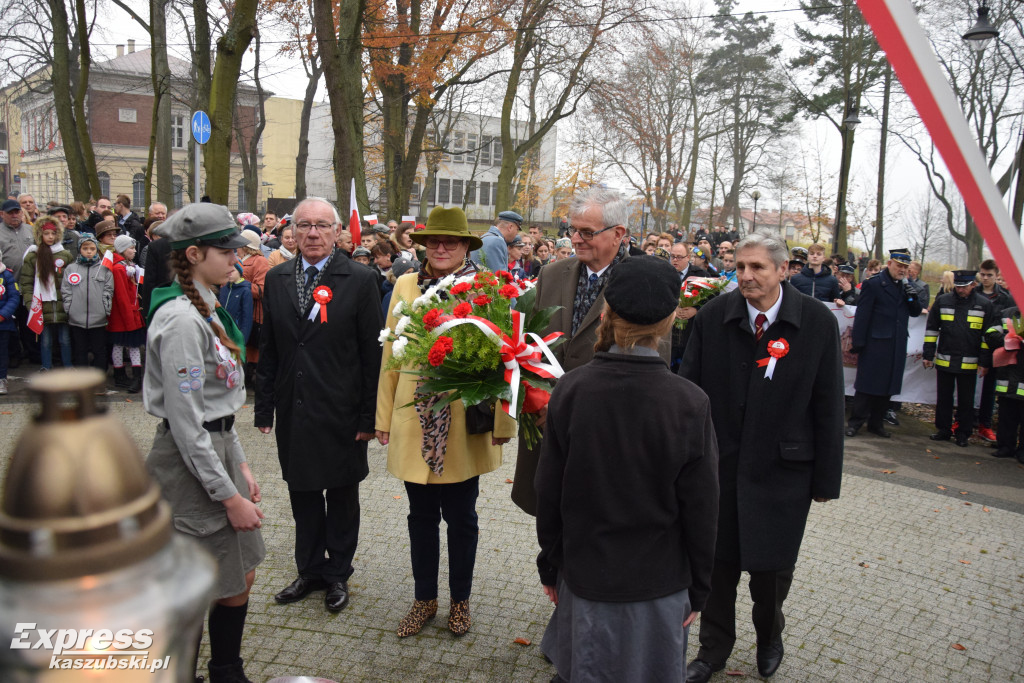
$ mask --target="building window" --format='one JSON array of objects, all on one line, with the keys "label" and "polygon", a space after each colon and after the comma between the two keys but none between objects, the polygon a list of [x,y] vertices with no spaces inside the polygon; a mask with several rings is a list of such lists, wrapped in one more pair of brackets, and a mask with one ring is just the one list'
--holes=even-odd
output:
[{"label": "building window", "polygon": [[414,182],[411,186],[410,195],[410,202],[418,202],[420,198],[420,186],[418,182]]},{"label": "building window", "polygon": [[479,182],[479,204],[482,206],[487,206],[489,201],[489,196],[490,182]]},{"label": "building window", "polygon": [[100,186],[100,191],[101,195],[110,197],[110,178],[108,173],[104,171],[98,171],[98,178]]},{"label": "building window", "polygon": [[467,134],[467,150],[469,150],[466,155],[466,163],[472,164],[476,162],[478,152],[477,150],[479,138],[477,134]]},{"label": "building window", "polygon": [[465,148],[465,134],[459,130],[454,133],[453,160],[454,163],[464,163],[465,159],[463,152]]},{"label": "building window", "polygon": [[454,204],[462,204],[463,200],[463,180],[452,180],[452,191],[451,202]]},{"label": "building window", "polygon": [[489,166],[491,163],[491,147],[493,143],[493,137],[489,136],[483,136],[482,141],[483,139],[479,157],[480,164]]},{"label": "building window", "polygon": [[245,211],[247,207],[247,196],[244,177],[238,181],[238,207],[239,211]]},{"label": "building window", "polygon": [[500,138],[495,138],[493,145],[493,150],[492,157],[494,165],[500,165],[502,161],[503,155],[503,147]]},{"label": "building window", "polygon": [[138,173],[133,176],[133,186],[132,205],[135,207],[139,207],[143,205],[145,201],[145,175],[141,173]]},{"label": "building window", "polygon": [[171,128],[172,148],[177,149],[184,149],[186,141],[185,133],[186,129],[184,115],[172,115],[171,120]]},{"label": "building window", "polygon": [[438,193],[437,204],[442,205],[449,203],[450,187],[451,181],[448,179],[438,179]]},{"label": "building window", "polygon": [[172,186],[174,206],[171,208],[181,208],[183,205],[183,178],[179,175],[174,175],[172,178]]},{"label": "building window", "polygon": [[471,180],[466,182],[466,205],[476,204],[476,182]]}]

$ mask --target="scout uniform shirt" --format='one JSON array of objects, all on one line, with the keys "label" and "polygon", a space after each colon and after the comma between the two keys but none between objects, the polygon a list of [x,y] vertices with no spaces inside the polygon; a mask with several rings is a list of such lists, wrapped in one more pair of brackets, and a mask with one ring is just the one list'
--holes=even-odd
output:
[{"label": "scout uniform shirt", "polygon": [[[215,451],[209,432],[203,427],[203,423],[231,416],[243,405],[246,397],[241,360],[232,357],[230,350],[223,346],[213,329],[175,282],[171,286],[154,290],[148,330],[148,354],[143,396],[145,411],[168,421],[173,438],[187,468],[201,483],[212,500],[221,501],[231,497],[238,492]],[[216,309],[215,319],[228,333],[244,349],[240,333],[228,315],[219,315],[224,309]],[[231,441],[231,460],[236,465],[245,461],[244,453],[233,428],[227,433]],[[212,312],[218,301],[210,290],[197,283],[195,287]]]}]

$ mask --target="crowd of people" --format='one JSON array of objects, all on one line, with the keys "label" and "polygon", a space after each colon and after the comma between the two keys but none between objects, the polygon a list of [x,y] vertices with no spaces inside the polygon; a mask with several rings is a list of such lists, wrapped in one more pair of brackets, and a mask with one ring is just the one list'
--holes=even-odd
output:
[{"label": "crowd of people", "polygon": [[[6,378],[7,361],[109,368],[115,387],[142,394],[146,410],[161,420],[146,463],[171,503],[177,530],[197,538],[219,561],[218,583],[209,617],[211,681],[246,681],[240,652],[250,590],[263,557],[261,493],[234,428],[248,386],[255,389],[254,427],[274,437],[294,520],[295,578],[273,596],[283,606],[321,591],[328,612],[346,608],[359,532],[359,484],[369,473],[367,443],[374,438],[387,449],[387,470],[406,487],[413,605],[395,626],[398,637],[414,637],[439,612],[440,520],[448,525],[448,629],[458,637],[468,632],[477,541],[479,478],[501,467],[504,444],[517,435],[517,424],[499,409],[418,401],[417,377],[391,367],[392,342],[380,343],[380,329],[400,324],[396,301],[412,301],[446,277],[499,269],[536,282],[535,309],[557,308],[543,334],[563,333],[554,353],[565,372],[536,420],[545,431],[538,444],[519,439],[512,501],[537,520],[539,581],[555,608],[541,646],[558,671],[554,680],[684,680],[701,683],[725,666],[736,642],[737,583],[748,572],[758,672],[770,678],[784,660],[784,612],[810,507],[839,497],[844,437],[856,437],[861,426],[879,437],[890,437],[905,366],[908,318],[928,315],[923,362],[937,371],[936,439],[965,445],[973,431],[996,444],[995,456],[1024,458],[1024,379],[1015,360],[1022,330],[1003,322],[1018,312],[993,260],[952,274],[933,301],[908,250],[892,249],[887,263],[826,253],[822,245],[792,248],[764,232],[741,236],[722,227],[685,234],[675,226],[638,240],[629,234],[627,202],[616,192],[595,188],[576,195],[557,240],[513,211],[503,211],[482,237],[472,233],[462,209],[434,209],[425,223],[361,223],[358,244],[327,200],[303,199],[289,215],[231,214],[225,207],[199,202],[171,214],[158,202],[139,218],[125,195],[80,206],[37,206],[28,194],[5,201],[0,229],[0,376]],[[856,389],[848,420],[844,404],[843,349],[835,316],[820,302],[856,308],[849,351],[858,356]],[[730,285],[701,306],[679,307],[680,287],[692,277],[725,279]],[[700,650],[687,665],[687,632],[700,612]],[[620,428],[636,418],[654,426],[638,434]],[[984,378],[980,411],[973,402],[977,377]],[[998,435],[992,432],[995,397],[999,398]]]}]

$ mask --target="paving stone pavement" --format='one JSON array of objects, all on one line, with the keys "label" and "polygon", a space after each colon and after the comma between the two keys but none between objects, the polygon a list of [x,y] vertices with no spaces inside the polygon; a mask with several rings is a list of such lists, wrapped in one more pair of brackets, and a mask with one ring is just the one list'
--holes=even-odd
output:
[{"label": "paving stone pavement", "polygon": [[[846,473],[840,500],[813,506],[786,611],[785,659],[774,681],[1024,681],[1024,515],[971,501],[971,494],[953,496]],[[264,535],[269,555],[257,572],[243,648],[247,674],[256,682],[286,675],[320,676],[336,681],[549,681],[554,672],[537,647],[552,609],[539,587],[534,561],[536,550],[534,520],[518,510],[509,498],[516,444],[506,445],[504,467],[480,479],[480,537],[472,605],[473,628],[467,636],[456,639],[446,630],[447,600],[442,596],[438,617],[417,636],[399,640],[393,630],[412,602],[413,591],[405,517],[407,508],[403,484],[385,472],[385,450],[374,442],[370,449],[370,475],[360,487],[362,519],[349,607],[335,616],[324,611],[321,592],[297,604],[278,606],[271,597],[294,578],[292,525],[286,487],[280,478],[273,438],[250,428],[251,402],[240,412],[238,431],[263,493]],[[741,675],[715,674],[714,681],[757,679],[749,597],[741,586],[737,646],[726,668]],[[144,412],[140,398],[110,397],[110,406],[145,454],[158,421]],[[0,401],[0,465],[5,469],[15,435],[29,424],[32,403]],[[696,655],[697,641],[692,633],[689,658]],[[447,581],[443,547],[441,586]],[[204,642],[201,662],[208,658],[208,645]],[[515,644],[516,637],[530,640],[530,645]]]}]

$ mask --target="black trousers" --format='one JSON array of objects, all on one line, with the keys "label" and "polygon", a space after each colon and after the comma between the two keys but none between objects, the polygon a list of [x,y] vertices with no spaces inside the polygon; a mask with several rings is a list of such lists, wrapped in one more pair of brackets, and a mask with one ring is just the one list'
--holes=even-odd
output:
[{"label": "black trousers", "polygon": [[[71,335],[73,363],[74,367],[83,367],[92,366],[106,373],[108,353],[106,353],[107,331],[105,327],[85,328],[69,325]],[[90,364],[89,357],[90,352],[94,356]]]},{"label": "black trousers", "polygon": [[866,420],[869,429],[881,429],[883,425],[883,418],[890,404],[890,395],[874,395],[856,391],[853,400],[848,426],[859,430]]},{"label": "black trousers", "polygon": [[997,447],[1001,450],[1005,450],[1009,452],[1024,452],[1024,400],[1020,400],[1003,396],[999,396],[998,400],[999,406],[999,422],[997,426]]},{"label": "black trousers", "polygon": [[352,561],[357,547],[360,513],[357,483],[347,486],[328,489],[324,491],[289,491],[295,529],[295,557],[299,576],[311,579],[321,579],[328,583],[346,582],[353,572]]},{"label": "black trousers", "polygon": [[954,373],[936,369],[937,390],[935,416],[935,425],[940,432],[952,433],[953,413],[953,395],[955,389],[957,398],[957,415],[958,425],[957,434],[969,436],[973,430],[975,413],[974,401],[977,378],[977,374],[973,372]]},{"label": "black trousers", "polygon": [[[726,664],[736,641],[736,618],[735,609],[738,583],[742,573],[737,565],[723,564],[716,559],[711,578],[711,593],[700,618],[700,648],[697,657],[716,667]],[[750,572],[749,591],[753,602],[752,617],[758,645],[767,645],[781,636],[785,623],[782,607],[792,584],[794,568],[776,571]]]},{"label": "black trousers", "polygon": [[438,598],[438,581],[440,554],[439,525],[442,517],[447,525],[450,594],[452,602],[467,600],[471,592],[479,532],[477,506],[479,476],[453,484],[432,484],[424,485],[406,482],[410,509],[408,521],[412,565],[416,600],[430,600]]},{"label": "black trousers", "polygon": [[19,362],[24,361],[38,364],[41,360],[38,337],[27,325],[29,311],[23,302],[16,311],[15,318],[17,330],[9,345],[9,355],[11,360]]},{"label": "black trousers", "polygon": [[991,427],[995,404],[995,384],[996,380],[994,372],[990,370],[982,379],[982,388],[980,398],[978,413],[978,427]]}]

